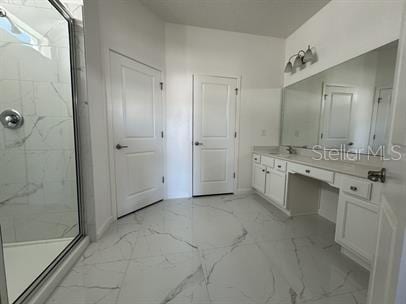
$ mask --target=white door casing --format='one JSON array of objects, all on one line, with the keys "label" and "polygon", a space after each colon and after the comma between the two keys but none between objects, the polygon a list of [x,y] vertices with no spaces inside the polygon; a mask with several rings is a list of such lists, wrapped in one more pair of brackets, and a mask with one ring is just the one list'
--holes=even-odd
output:
[{"label": "white door casing", "polygon": [[193,196],[229,193],[234,193],[235,173],[235,157],[237,96],[238,92],[238,78],[207,76],[195,76],[194,77],[193,124]]},{"label": "white door casing", "polygon": [[[128,214],[155,202],[163,199],[163,139],[161,135],[163,131],[161,77],[161,72],[115,52],[110,52],[110,72],[113,134],[115,150],[114,151],[116,187],[117,211],[118,217]],[[121,150],[117,145],[123,146]]]},{"label": "white door casing", "polygon": [[374,153],[381,146],[387,146],[388,142],[390,122],[390,116],[392,96],[392,88],[377,88],[375,95],[374,108],[372,120],[370,142],[370,146],[374,149]]},{"label": "white door casing", "polygon": [[321,145],[332,148],[339,148],[343,146],[351,145],[350,132],[351,134],[351,121],[353,104],[355,96],[355,89],[351,87],[338,85],[331,85],[327,84],[324,86],[323,97],[323,109],[321,121],[322,126],[321,128],[320,141]]}]

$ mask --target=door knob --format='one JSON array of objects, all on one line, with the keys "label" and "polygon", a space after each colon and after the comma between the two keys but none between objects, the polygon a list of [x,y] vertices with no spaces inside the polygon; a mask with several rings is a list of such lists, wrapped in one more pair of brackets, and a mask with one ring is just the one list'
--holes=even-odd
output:
[{"label": "door knob", "polygon": [[116,147],[117,150],[122,150],[120,149],[128,148],[128,146],[119,144],[117,144]]},{"label": "door knob", "polygon": [[196,146],[203,146],[204,144],[200,142],[197,141],[193,144]]},{"label": "door knob", "polygon": [[379,182],[385,183],[386,179],[386,170],[387,169],[383,168],[379,171],[369,171],[368,174],[368,179],[375,182],[381,181]]}]

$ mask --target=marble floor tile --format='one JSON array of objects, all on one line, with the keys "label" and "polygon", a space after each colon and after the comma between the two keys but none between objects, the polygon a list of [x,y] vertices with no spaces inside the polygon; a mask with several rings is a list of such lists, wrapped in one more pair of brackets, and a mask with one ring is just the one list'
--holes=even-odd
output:
[{"label": "marble floor tile", "polygon": [[235,247],[230,247],[207,250],[203,252],[202,259],[204,263],[206,275],[206,282],[210,298],[212,303],[237,304],[274,303],[291,303],[291,292],[292,288],[286,278],[281,274],[277,268],[270,264],[266,256],[256,244],[248,244]]},{"label": "marble floor tile", "polygon": [[119,292],[121,284],[125,274],[128,263],[127,261],[123,262],[111,262],[88,265],[78,265],[72,269],[71,273],[66,277],[61,285],[56,289],[54,293],[48,301],[49,304],[53,303],[58,304],[96,304],[94,303],[110,304],[115,303]]},{"label": "marble floor tile", "polygon": [[217,196],[163,201],[121,219],[115,223],[98,242],[91,244],[70,274],[47,303],[74,304],[173,304],[179,303],[208,304],[366,304],[369,273],[341,254],[340,248],[334,241],[334,224],[316,215],[288,218],[280,211],[258,196],[251,194],[247,195]]},{"label": "marble floor tile", "polygon": [[118,299],[117,304],[140,303],[150,304],[157,303],[180,303],[210,303],[206,287],[204,270],[198,252],[191,252],[189,253],[181,253],[156,257],[144,258],[131,260],[128,269],[126,276],[122,284]]},{"label": "marble floor tile", "polygon": [[341,255],[338,246],[321,247],[311,241],[311,239],[298,237],[285,240],[259,243],[258,245],[268,258],[272,268],[277,268],[281,276],[286,279],[293,290],[298,302],[305,302],[327,297],[367,290],[369,273],[353,262]]}]

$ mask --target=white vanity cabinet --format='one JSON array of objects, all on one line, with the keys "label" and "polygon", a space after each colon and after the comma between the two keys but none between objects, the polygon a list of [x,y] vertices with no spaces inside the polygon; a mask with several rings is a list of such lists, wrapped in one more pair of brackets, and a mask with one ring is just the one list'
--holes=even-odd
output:
[{"label": "white vanity cabinet", "polygon": [[253,168],[252,187],[260,193],[264,195],[272,201],[276,206],[284,208],[285,206],[285,198],[286,176],[286,161],[284,161],[270,157],[264,156],[259,157],[256,153],[253,156]]},{"label": "white vanity cabinet", "polygon": [[318,214],[320,206],[320,183],[326,183],[338,190],[338,197],[335,240],[342,247],[342,252],[369,270],[373,262],[377,239],[378,217],[380,206],[382,184],[372,182],[368,179],[345,174],[337,171],[337,163],[331,165],[331,169],[315,167],[313,161],[305,162],[296,162],[286,159],[265,155],[253,154],[253,173],[252,186],[258,193],[289,216]]},{"label": "white vanity cabinet", "polygon": [[373,261],[377,238],[378,217],[379,211],[379,205],[371,200],[372,189],[374,185],[369,180],[349,177],[345,177],[342,179],[337,212],[336,237],[336,242],[343,246],[344,250],[347,250],[352,257],[358,260],[365,268],[370,268]]},{"label": "white vanity cabinet", "polygon": [[273,202],[277,204],[281,207],[285,207],[285,193],[286,177],[286,173],[280,171],[276,169],[267,169],[265,195],[270,198]]},{"label": "white vanity cabinet", "polygon": [[252,187],[261,193],[265,193],[266,170],[266,167],[254,161],[253,163],[252,182]]}]

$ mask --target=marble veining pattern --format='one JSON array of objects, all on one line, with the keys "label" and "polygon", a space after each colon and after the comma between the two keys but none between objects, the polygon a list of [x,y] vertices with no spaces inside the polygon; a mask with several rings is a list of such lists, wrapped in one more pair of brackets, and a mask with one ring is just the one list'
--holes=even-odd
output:
[{"label": "marble veining pattern", "polygon": [[[2,93],[0,101],[0,112],[9,108],[18,110],[24,116],[24,124],[19,130],[12,130],[0,127],[0,169],[2,173],[0,177],[0,221],[3,231],[3,239],[5,243],[23,242],[76,236],[78,232],[78,222],[74,144],[73,135],[73,117],[67,23],[47,0],[0,0],[0,5],[28,25],[32,26],[34,31],[30,31],[29,26],[20,25],[20,29],[30,40],[23,40],[5,27],[0,28],[0,89]],[[42,16],[41,20],[29,20],[38,14]],[[80,9],[81,5],[70,2],[70,6]]]},{"label": "marble veining pattern", "polygon": [[247,195],[209,197],[163,201],[126,217],[114,224],[101,240],[91,244],[71,272],[50,298],[47,304],[172,304],[176,303],[217,304],[365,304],[369,273],[342,255],[334,241],[334,225],[318,216],[303,216],[290,219],[257,195]]}]

